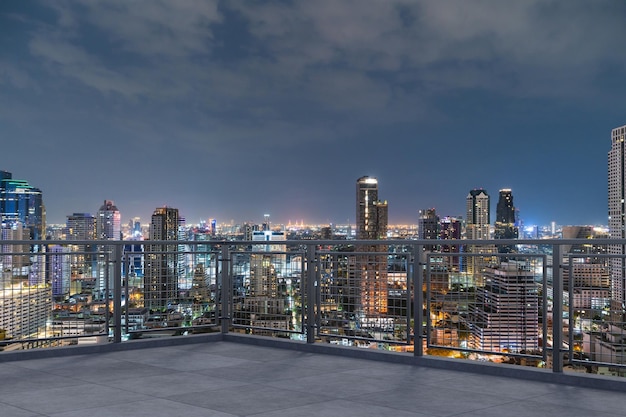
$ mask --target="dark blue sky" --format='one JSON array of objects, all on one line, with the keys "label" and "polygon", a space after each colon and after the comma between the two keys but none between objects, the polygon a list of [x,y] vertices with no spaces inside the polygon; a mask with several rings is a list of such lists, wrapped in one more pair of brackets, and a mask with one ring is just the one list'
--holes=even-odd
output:
[{"label": "dark blue sky", "polygon": [[626,2],[619,0],[520,1],[516,2],[463,0],[427,1],[359,0],[276,1],[108,0],[29,1],[5,0],[0,3],[0,167],[42,189],[50,223],[63,223],[72,212],[95,212],[105,199],[114,200],[125,220],[136,215],[146,222],[156,206],[177,207],[190,224],[207,219],[261,222],[267,212],[274,222],[354,222],[355,180],[364,174],[379,178],[379,198],[388,200],[390,223],[416,222],[418,209],[434,207],[440,215],[463,215],[468,190],[483,187],[491,196],[494,210],[499,188],[510,188],[525,224],[605,224],[607,215],[607,156],[612,128],[626,124]]}]

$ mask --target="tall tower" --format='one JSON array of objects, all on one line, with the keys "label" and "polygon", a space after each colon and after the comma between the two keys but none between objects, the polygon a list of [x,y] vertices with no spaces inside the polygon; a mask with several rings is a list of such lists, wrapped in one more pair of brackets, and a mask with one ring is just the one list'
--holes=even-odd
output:
[{"label": "tall tower", "polygon": [[[482,189],[472,189],[466,197],[466,238],[474,240],[485,240],[490,238],[490,198],[487,192]],[[468,272],[472,274],[479,271],[490,261],[490,257],[482,257],[470,256],[465,263]],[[473,253],[488,254],[495,252],[495,247],[484,245],[469,245],[466,252]],[[481,281],[476,281],[479,286]],[[479,280],[481,278],[475,277]]]},{"label": "tall tower", "polygon": [[[461,240],[461,235],[462,224],[461,220],[453,217],[447,216],[441,219],[439,228],[439,239],[444,240]],[[464,269],[459,256],[450,256],[444,258],[452,272],[459,272]],[[458,253],[461,249],[458,244],[450,245],[442,244],[441,249],[442,253]]]},{"label": "tall tower", "polygon": [[419,210],[418,225],[418,235],[419,239],[439,239],[439,234],[440,220],[434,208]]},{"label": "tall tower", "polygon": [[[96,218],[96,240],[121,240],[121,234],[120,213],[113,201],[105,200],[103,205],[98,210]],[[97,270],[98,288],[104,293],[108,286],[110,292],[114,285],[115,268],[115,264],[107,260],[108,258],[104,252],[112,252],[114,247],[106,244],[98,254]]]},{"label": "tall tower", "polygon": [[[177,300],[178,284],[177,272],[178,268],[177,244],[158,244],[148,243],[146,247],[144,281],[144,293],[145,307],[157,310],[165,310]],[[150,241],[178,241],[179,211],[174,208],[164,207],[155,209],[151,219],[150,236]]]},{"label": "tall tower", "polygon": [[[608,215],[609,239],[626,239],[626,179],[626,156],[625,149],[626,125],[613,129],[611,133],[612,145],[608,155]],[[622,243],[609,245],[609,254],[617,256],[610,258],[611,302],[612,319],[623,321],[623,313],[625,305],[626,283],[626,271],[624,267],[624,260],[618,256],[626,254],[626,246]]]},{"label": "tall tower", "polygon": [[[419,210],[418,215],[418,225],[417,230],[419,239],[430,239],[435,240],[439,238],[439,233],[440,225],[439,223],[440,219],[433,207],[429,209]],[[428,251],[435,251],[437,247],[436,245],[428,245],[424,247]]]},{"label": "tall tower", "polygon": [[[388,249],[386,245],[357,245],[356,251],[368,253],[355,256],[353,260],[355,264],[353,277],[355,282],[349,284],[356,292],[354,301],[355,305],[348,308],[348,310],[361,310],[365,315],[370,317],[386,313],[388,302],[387,263],[387,253]],[[356,217],[357,239],[362,240],[382,240],[386,238],[388,223],[388,202],[378,200],[378,182],[376,178],[365,176],[358,179],[356,185]]]},{"label": "tall tower", "polygon": [[96,233],[97,239],[108,240],[120,240],[121,236],[121,217],[119,211],[112,200],[105,200],[103,205],[99,209],[96,220]]},{"label": "tall tower", "polygon": [[[92,278],[96,268],[94,264],[96,262],[95,249],[95,245],[71,245],[70,247],[72,252],[70,265],[72,278],[77,279]],[[88,241],[95,240],[96,236],[96,217],[88,213],[74,213],[67,216],[65,234],[67,240],[82,241]]]},{"label": "tall tower", "polygon": [[[513,197],[511,189],[501,189],[499,192],[499,198],[496,210],[496,218],[494,232],[494,239],[518,239],[518,230],[516,224],[516,211],[513,202]],[[515,249],[513,245],[498,245],[498,252],[503,253],[512,253]]]},{"label": "tall tower", "polygon": [[480,240],[489,239],[490,231],[490,198],[486,191],[482,189],[472,189],[466,197],[466,211],[467,215],[466,220],[466,235],[467,239],[476,239]]}]

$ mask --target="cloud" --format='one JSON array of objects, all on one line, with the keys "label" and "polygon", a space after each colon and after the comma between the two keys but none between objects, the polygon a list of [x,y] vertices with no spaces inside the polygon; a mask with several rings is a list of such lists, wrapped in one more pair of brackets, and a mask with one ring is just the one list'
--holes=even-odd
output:
[{"label": "cloud", "polygon": [[[305,71],[310,68],[339,66],[365,72],[389,75],[397,71],[412,71],[415,82],[427,81],[451,90],[470,88],[493,89],[514,95],[527,94],[530,87],[538,96],[565,93],[574,83],[585,91],[590,77],[609,61],[624,68],[626,58],[612,52],[620,48],[621,40],[626,38],[626,30],[621,23],[625,15],[625,7],[608,1],[593,2],[577,1],[562,3],[541,0],[516,2],[449,0],[433,2],[371,1],[364,7],[361,1],[342,1],[323,0],[314,2],[278,3],[238,3],[239,10],[249,19],[251,32],[262,41],[278,63],[286,63],[295,71]],[[504,83],[491,84],[496,74]],[[542,89],[531,88],[538,80]],[[465,71],[475,72],[470,77]]]},{"label": "cloud", "polygon": [[[265,137],[267,141],[286,144],[314,140],[341,140],[376,126],[390,126],[400,123],[438,120],[437,100],[464,91],[482,91],[513,99],[531,97],[558,99],[593,95],[596,81],[607,67],[623,73],[626,56],[616,53],[626,35],[621,19],[626,8],[604,0],[592,3],[574,0],[563,3],[544,0],[533,0],[511,3],[482,0],[403,1],[325,0],[294,2],[275,1],[245,2],[138,0],[75,0],[42,3],[56,11],[56,19],[33,33],[28,46],[33,56],[43,64],[52,80],[49,85],[68,85],[73,91],[86,86],[103,95],[90,100],[103,100],[111,118],[123,126],[151,126],[157,135],[168,123],[189,132],[190,143],[202,143],[203,131],[224,143],[228,137],[237,144],[252,137]],[[0,76],[6,82],[18,83],[16,68]],[[30,75],[24,72],[20,83],[25,88]]]},{"label": "cloud", "polygon": [[89,25],[100,30],[114,47],[137,54],[150,57],[179,57],[194,53],[206,53],[209,48],[208,41],[211,37],[210,25],[222,20],[217,7],[217,0],[180,0],[176,1],[160,0],[136,0],[132,1],[116,0],[73,0],[49,5],[59,13],[58,25],[67,30],[79,31],[83,25]]}]

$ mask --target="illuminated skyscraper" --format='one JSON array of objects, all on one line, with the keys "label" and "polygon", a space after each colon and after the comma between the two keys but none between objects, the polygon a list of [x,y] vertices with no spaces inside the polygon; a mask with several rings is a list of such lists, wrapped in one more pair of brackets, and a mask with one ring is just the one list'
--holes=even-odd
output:
[{"label": "illuminated skyscraper", "polygon": [[[67,240],[80,241],[88,241],[95,240],[96,234],[96,217],[89,213],[74,213],[67,216],[65,234]],[[72,278],[92,278],[93,274],[96,269],[94,264],[96,259],[95,254],[91,254],[95,251],[95,245],[72,245],[71,250],[72,254],[70,260],[71,274]]]},{"label": "illuminated skyscraper", "polygon": [[11,173],[6,171],[0,171],[0,219],[3,224],[19,223],[30,231],[30,238],[34,240],[40,240],[44,238],[45,224],[45,209],[43,203],[42,193],[40,189],[30,186],[27,181],[13,179]]},{"label": "illuminated skyscraper", "polygon": [[538,348],[539,329],[538,325],[539,299],[537,292],[536,278],[532,269],[525,262],[503,262],[498,266],[492,266],[485,269],[486,285],[476,288],[476,302],[469,305],[468,321],[471,329],[470,346],[475,349],[499,352],[505,351],[518,352],[525,350],[534,350]]},{"label": "illuminated skyscraper", "polygon": [[[509,189],[501,189],[499,192],[499,198],[496,210],[496,218],[494,232],[494,239],[518,239],[518,230],[516,224],[516,213],[513,201],[512,191]],[[503,253],[513,253],[515,248],[514,245],[498,245],[498,252]]]},{"label": "illuminated skyscraper", "polygon": [[99,209],[96,220],[96,235],[98,239],[105,240],[121,240],[121,217],[119,211],[112,200],[105,200],[103,205]]},{"label": "illuminated skyscraper", "polygon": [[[439,239],[444,240],[461,240],[461,235],[462,223],[460,219],[449,217],[445,217],[440,220]],[[444,258],[451,272],[460,272],[463,268],[460,256],[450,256]],[[458,244],[450,245],[444,245],[441,245],[441,253],[459,253],[461,249]]]},{"label": "illuminated skyscraper", "polygon": [[387,202],[378,201],[378,180],[375,178],[365,176],[358,179],[356,190],[357,195],[356,212],[357,239],[364,239],[368,240],[377,239],[386,239],[388,220]]},{"label": "illuminated skyscraper", "polygon": [[95,240],[96,236],[96,217],[88,213],[75,213],[67,216],[65,233],[67,240]]},{"label": "illuminated skyscraper", "polygon": [[466,200],[466,211],[467,215],[466,220],[466,235],[467,239],[477,239],[481,240],[485,239],[489,239],[490,231],[490,198],[486,191],[482,189],[473,189],[468,193]]},{"label": "illuminated skyscraper", "polygon": [[419,239],[439,239],[439,229],[440,225],[439,220],[440,220],[434,208],[429,209],[419,210],[418,225],[418,235]]},{"label": "illuminated skyscraper", "polygon": [[[388,287],[387,278],[387,245],[358,245],[357,252],[366,252],[355,257],[354,282],[349,285],[358,293],[354,301],[356,310],[361,309],[366,316],[373,316],[387,312]],[[388,207],[387,202],[379,201],[378,196],[378,182],[376,178],[364,176],[358,179],[356,185],[356,217],[357,239],[366,240],[379,240],[386,239],[388,222]],[[372,254],[377,252],[381,254]]]},{"label": "illuminated skyscraper", "polygon": [[[466,238],[474,240],[485,240],[490,238],[490,198],[486,191],[482,189],[472,189],[466,197]],[[474,256],[469,258],[465,264],[469,273],[473,273],[477,272],[488,262],[488,258],[478,257]],[[482,254],[493,253],[496,247],[484,245],[469,245],[466,252],[473,253],[480,253]]]},{"label": "illuminated skyscraper", "polygon": [[[177,273],[178,267],[177,244],[154,244],[147,242],[146,247],[144,281],[144,293],[145,307],[158,310],[166,310],[169,305],[175,303],[178,297],[178,280]],[[179,211],[174,208],[164,207],[155,209],[151,219],[150,236],[151,241],[178,241]]]},{"label": "illuminated skyscraper", "polygon": [[[626,239],[626,151],[625,147],[626,125],[611,130],[612,145],[608,155],[608,213],[609,239]],[[626,285],[626,270],[624,266],[624,259],[617,257],[626,254],[626,247],[623,243],[609,245],[609,254],[617,256],[611,258],[610,272],[611,282],[611,303],[612,319],[623,321],[623,313],[625,305]]]},{"label": "illuminated skyscraper", "polygon": [[[98,240],[121,240],[121,224],[120,213],[113,201],[105,200],[103,205],[98,210],[96,218],[96,236]],[[97,272],[98,278],[98,289],[104,292],[108,286],[109,289],[113,288],[113,279],[115,275],[114,270],[115,264],[108,261],[109,257],[104,253],[111,253],[114,247],[107,245],[102,247],[98,255],[98,268]]]}]

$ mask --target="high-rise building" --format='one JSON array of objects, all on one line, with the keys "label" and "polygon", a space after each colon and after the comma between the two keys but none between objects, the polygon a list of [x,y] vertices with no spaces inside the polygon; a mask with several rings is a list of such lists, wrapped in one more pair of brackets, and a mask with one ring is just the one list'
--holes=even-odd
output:
[{"label": "high-rise building", "polygon": [[[612,129],[611,135],[611,148],[608,154],[608,222],[610,239],[626,239],[626,151],[625,147],[626,131],[626,125]],[[624,259],[619,257],[626,254],[626,245],[621,243],[609,245],[609,254],[614,255],[611,259],[610,271],[611,283],[611,319],[623,321],[623,313],[626,300],[626,270],[624,263]]]},{"label": "high-rise building", "polygon": [[49,254],[47,258],[47,269],[49,276],[49,281],[52,287],[52,295],[57,297],[70,295],[71,273],[71,257],[69,256],[70,248],[66,246],[58,245],[53,245],[48,248]]},{"label": "high-rise building", "polygon": [[[513,201],[513,197],[511,189],[501,189],[499,192],[499,198],[496,209],[496,218],[494,230],[494,239],[518,239],[518,229],[516,225],[516,212]],[[511,253],[515,251],[515,245],[498,245],[498,253]]]},{"label": "high-rise building", "polygon": [[356,190],[357,195],[356,210],[356,217],[357,239],[369,240],[386,239],[388,220],[387,202],[380,201],[378,198],[378,182],[376,178],[365,176],[357,179]]},{"label": "high-rise building", "polygon": [[[105,200],[103,204],[98,210],[96,218],[96,236],[98,240],[121,240],[121,225],[120,212],[112,200]],[[113,285],[115,264],[109,261],[110,257],[107,253],[111,253],[115,247],[109,245],[101,246],[101,248],[98,253],[97,267],[98,289],[104,294],[107,288],[112,292]]]},{"label": "high-rise building", "polygon": [[[355,282],[350,284],[356,292],[355,304],[354,309],[361,310],[367,316],[373,316],[386,313],[388,300],[387,263],[387,245],[358,245],[357,252],[366,253],[355,256],[354,278]],[[378,200],[378,182],[376,178],[365,176],[358,179],[356,185],[356,216],[357,240],[381,240],[386,239],[388,222],[388,203]]]},{"label": "high-rise building", "polygon": [[[460,219],[448,216],[441,219],[440,223],[439,240],[460,240],[462,232],[462,223]],[[451,272],[460,272],[463,268],[460,256],[450,256],[444,257],[444,261],[447,263],[448,267]],[[451,245],[443,244],[441,247],[441,253],[459,253],[461,249],[460,245],[456,244]]]},{"label": "high-rise building", "polygon": [[96,235],[99,240],[121,240],[121,217],[119,211],[112,200],[105,200],[103,204],[98,211],[96,219]]},{"label": "high-rise building", "polygon": [[[466,197],[466,238],[474,240],[485,240],[490,238],[490,198],[487,192],[482,189],[472,189]],[[477,273],[487,264],[492,260],[489,256],[474,256],[468,256],[464,264],[468,273],[473,274]],[[467,245],[466,252],[474,254],[491,254],[495,252],[495,247],[492,245]],[[476,277],[479,285],[482,281],[480,277]]]},{"label": "high-rise building", "polygon": [[67,216],[65,234],[67,240],[96,240],[96,217],[89,213],[75,213]]},{"label": "high-rise building", "polygon": [[11,284],[14,277],[19,277],[23,278],[29,275],[30,258],[28,245],[14,245],[2,244],[2,241],[13,240],[29,240],[29,230],[22,228],[19,223],[7,224],[0,224],[0,273],[2,277],[0,284],[0,289]]},{"label": "high-rise building", "polygon": [[440,220],[434,208],[419,210],[418,225],[418,239],[439,239],[439,234]]},{"label": "high-rise building", "polygon": [[499,352],[519,352],[523,350],[534,350],[538,348],[539,333],[538,326],[539,300],[534,273],[528,263],[511,261],[487,268],[485,272],[486,280],[485,285],[476,289],[476,303],[470,303],[468,319],[471,331],[470,347],[475,349]]},{"label": "high-rise building", "polygon": [[[71,277],[75,279],[96,279],[93,275],[96,270],[95,244],[91,244],[70,245],[72,254],[70,263]],[[96,217],[89,213],[74,213],[67,216],[65,234],[67,240],[76,241],[91,241],[96,239]]]},{"label": "high-rise building", "polygon": [[27,181],[21,180],[13,179],[11,173],[6,171],[0,171],[0,220],[3,224],[18,223],[30,230],[30,238],[33,240],[40,240],[44,238],[45,226],[45,208],[43,202],[42,193],[40,189],[30,186]]},{"label": "high-rise building", "polygon": [[466,200],[466,239],[479,240],[489,239],[490,235],[490,198],[487,192],[482,189],[473,189],[468,193]]},{"label": "high-rise building", "polygon": [[[178,267],[177,244],[156,244],[149,242],[146,244],[144,281],[144,297],[145,307],[155,310],[165,310],[177,301],[178,295],[178,279],[177,275]],[[179,213],[177,208],[163,207],[155,209],[151,218],[150,231],[150,241],[178,241]]]}]

